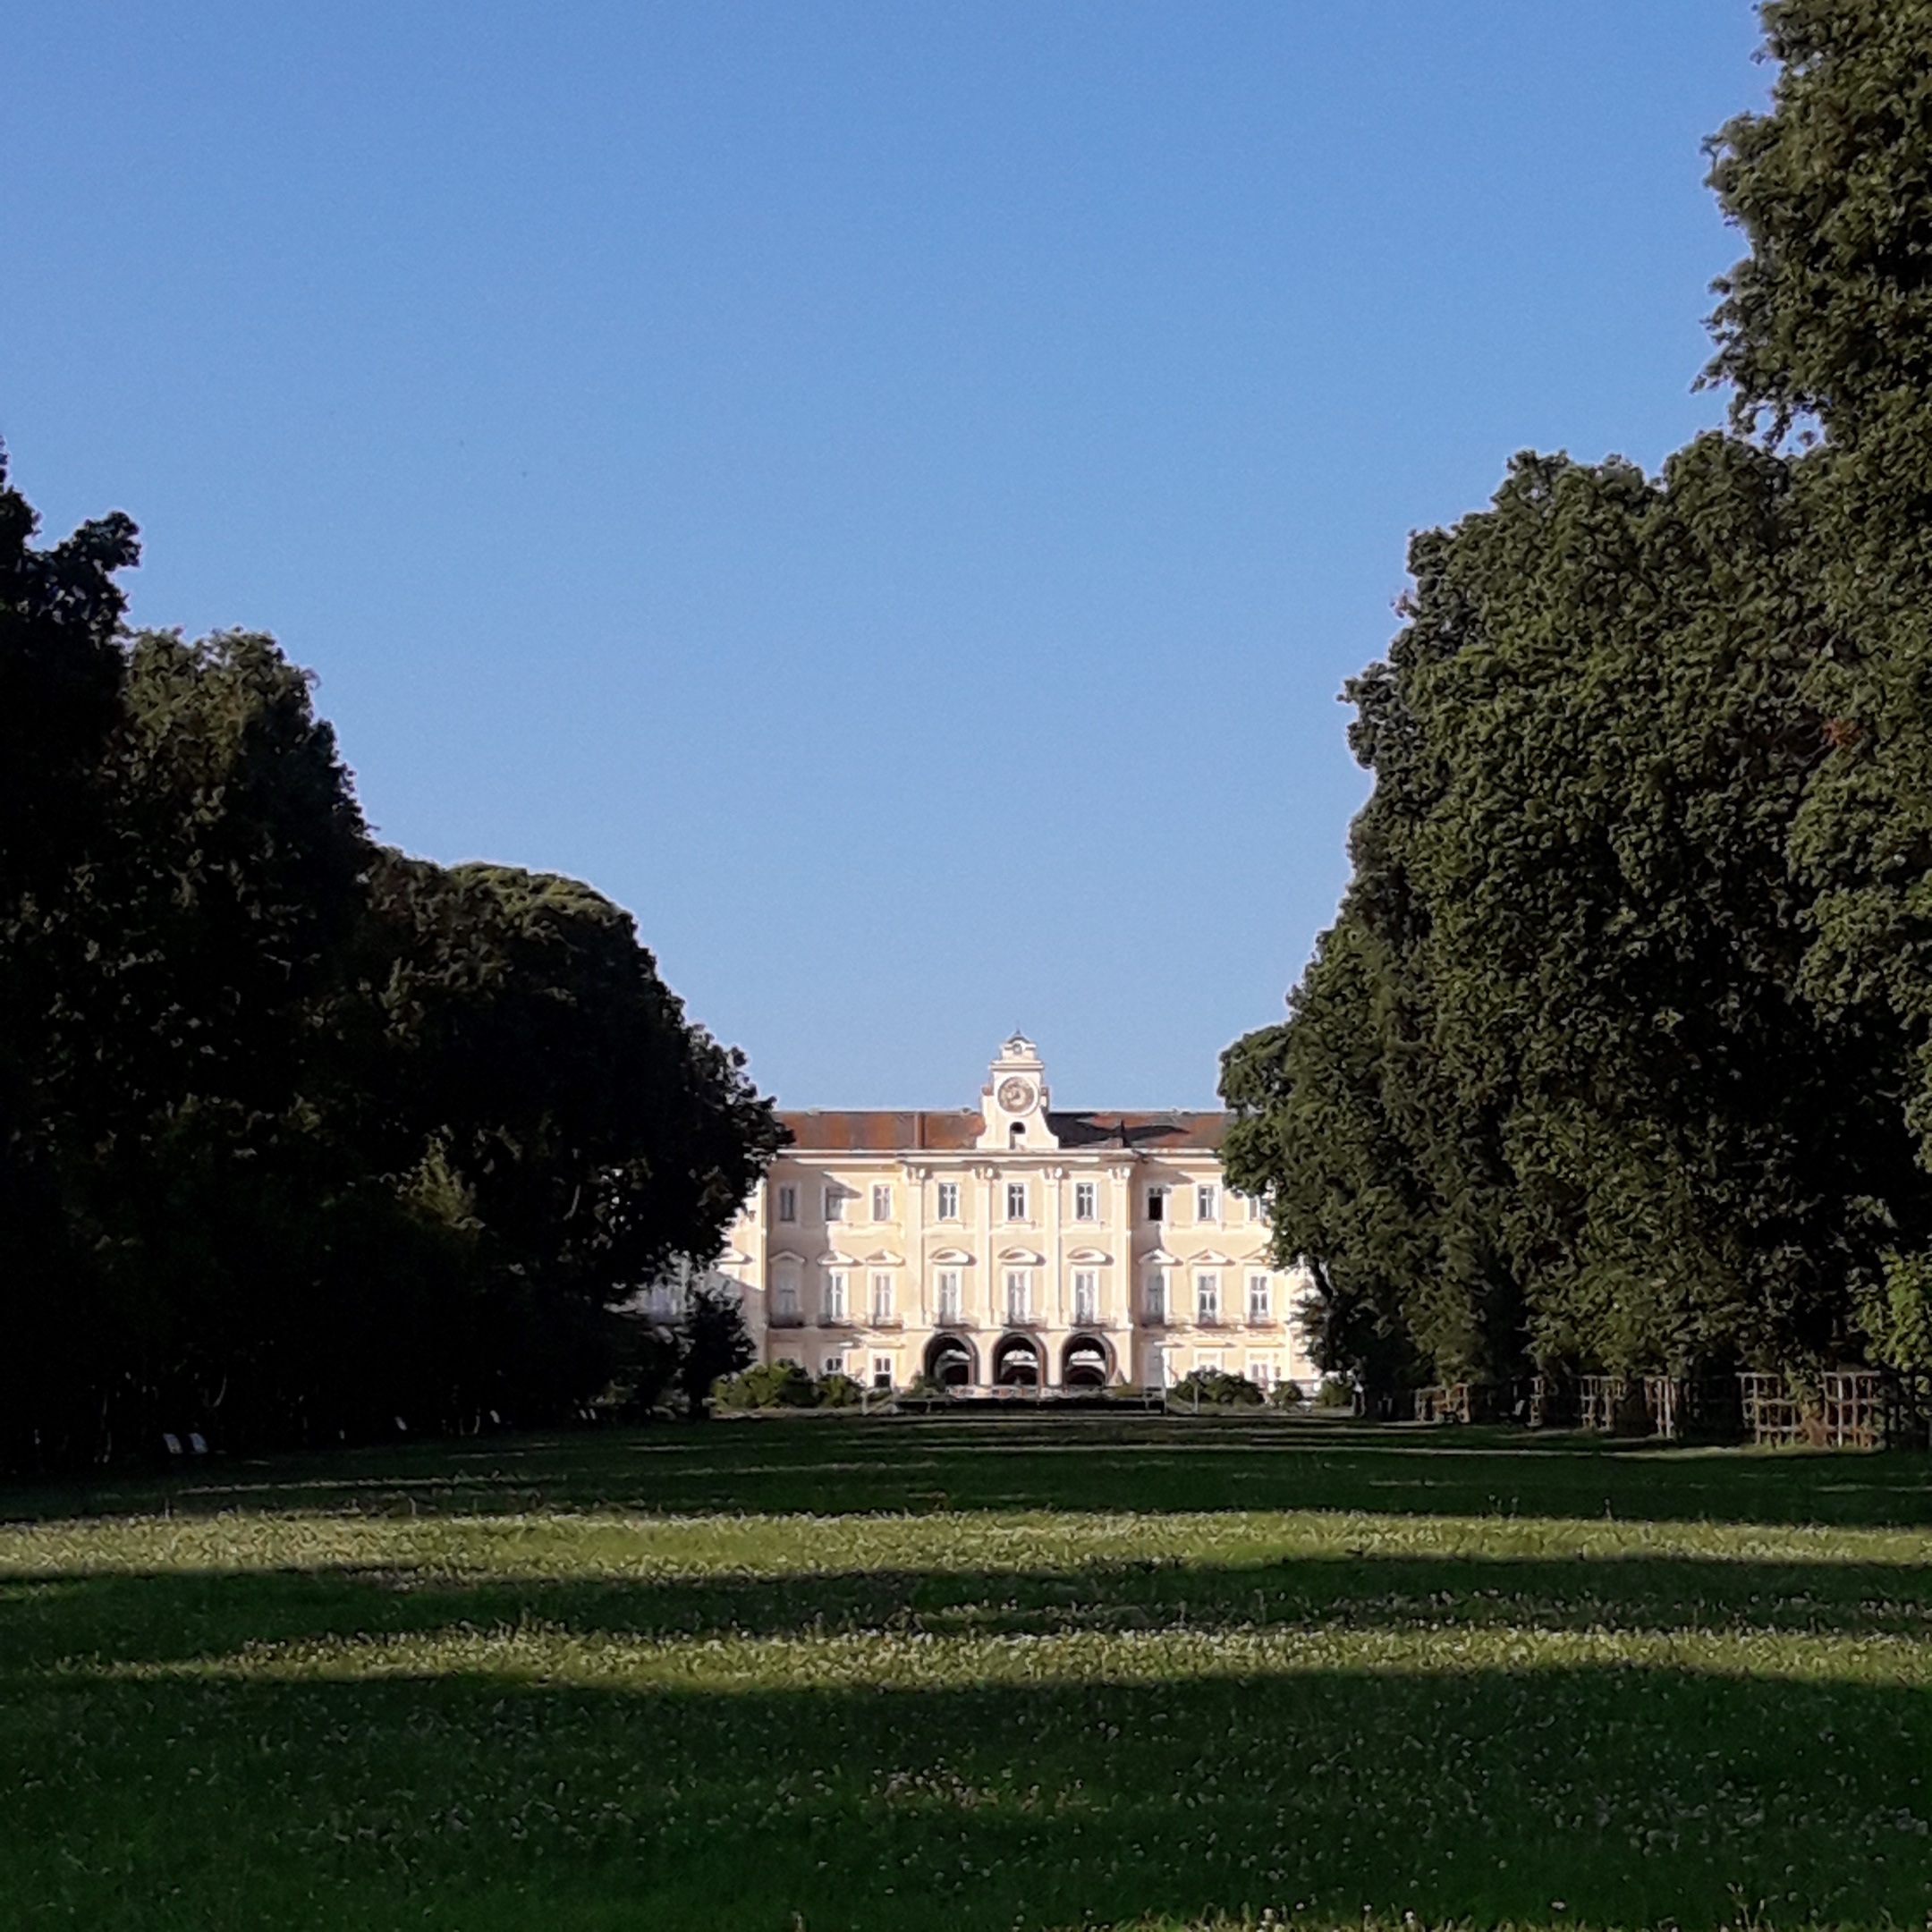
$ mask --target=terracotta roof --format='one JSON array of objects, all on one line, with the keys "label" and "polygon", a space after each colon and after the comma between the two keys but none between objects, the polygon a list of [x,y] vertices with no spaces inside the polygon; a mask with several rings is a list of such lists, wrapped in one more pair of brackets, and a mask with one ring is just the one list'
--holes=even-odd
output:
[{"label": "terracotta roof", "polygon": [[791,1131],[793,1146],[802,1150],[891,1152],[926,1150],[954,1151],[972,1148],[983,1130],[983,1117],[972,1111],[813,1110],[803,1112],[780,1112],[779,1122]]},{"label": "terracotta roof", "polygon": [[[982,1115],[972,1111],[872,1110],[814,1110],[780,1113],[778,1117],[798,1150],[881,1152],[966,1151],[974,1148],[984,1128]],[[1233,1116],[1224,1112],[1048,1112],[1048,1123],[1063,1148],[1124,1148],[1148,1150],[1217,1150]]]}]

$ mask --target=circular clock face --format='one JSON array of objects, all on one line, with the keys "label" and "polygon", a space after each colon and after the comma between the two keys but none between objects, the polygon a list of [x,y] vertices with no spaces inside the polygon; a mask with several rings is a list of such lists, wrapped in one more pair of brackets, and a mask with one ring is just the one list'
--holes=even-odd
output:
[{"label": "circular clock face", "polygon": [[1033,1090],[1027,1081],[1015,1078],[1004,1081],[998,1091],[998,1101],[1006,1111],[1015,1113],[1025,1111],[1033,1102]]}]

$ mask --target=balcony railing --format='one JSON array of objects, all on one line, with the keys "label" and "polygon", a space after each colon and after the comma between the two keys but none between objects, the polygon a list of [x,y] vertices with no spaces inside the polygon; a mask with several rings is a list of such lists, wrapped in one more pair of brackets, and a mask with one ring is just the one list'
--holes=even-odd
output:
[{"label": "balcony railing", "polygon": [[903,1327],[903,1319],[896,1313],[875,1311],[871,1316],[868,1326],[876,1330],[896,1330]]}]

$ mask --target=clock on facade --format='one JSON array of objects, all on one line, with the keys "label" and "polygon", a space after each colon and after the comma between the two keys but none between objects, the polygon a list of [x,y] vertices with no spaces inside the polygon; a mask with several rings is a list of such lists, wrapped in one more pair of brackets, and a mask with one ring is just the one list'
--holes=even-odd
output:
[{"label": "clock on facade", "polygon": [[1033,1089],[1027,1081],[1018,1079],[1009,1079],[1000,1086],[997,1097],[1001,1106],[1010,1113],[1023,1113],[1031,1106],[1034,1097]]}]

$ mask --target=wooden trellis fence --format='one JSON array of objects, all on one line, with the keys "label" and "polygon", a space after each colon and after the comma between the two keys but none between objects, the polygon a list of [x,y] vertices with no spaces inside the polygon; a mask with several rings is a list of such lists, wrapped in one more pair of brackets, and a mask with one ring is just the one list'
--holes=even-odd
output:
[{"label": "wooden trellis fence", "polygon": [[1782,1373],[1747,1372],[1739,1374],[1743,1427],[1751,1442],[1760,1445],[1791,1444],[1800,1441],[1803,1427],[1803,1403],[1787,1377]]},{"label": "wooden trellis fence", "polygon": [[1414,1413],[1416,1421],[1428,1423],[1451,1422],[1467,1424],[1473,1419],[1476,1406],[1470,1383],[1461,1383],[1431,1385],[1416,1390]]},{"label": "wooden trellis fence", "polygon": [[1574,1385],[1563,1378],[1538,1375],[1530,1380],[1526,1419],[1532,1429],[1576,1427],[1577,1423],[1577,1398]]},{"label": "wooden trellis fence", "polygon": [[1690,1416],[1690,1391],[1683,1378],[1665,1376],[1646,1376],[1642,1382],[1642,1400],[1653,1435],[1665,1439],[1676,1439],[1683,1433]]},{"label": "wooden trellis fence", "polygon": [[1818,1438],[1826,1445],[1871,1448],[1882,1445],[1888,1438],[1887,1423],[1891,1406],[1884,1377],[1873,1371],[1831,1371],[1821,1377]]},{"label": "wooden trellis fence", "polygon": [[1756,1443],[1860,1448],[1925,1445],[1932,1438],[1932,1377],[1862,1368],[1834,1370],[1803,1382],[1782,1373],[1751,1373],[1701,1378],[1665,1376],[1538,1376],[1510,1386],[1476,1383],[1439,1384],[1416,1391],[1414,1412],[1419,1422],[1468,1422],[1514,1418],[1535,1428],[1572,1428],[1677,1440],[1691,1435],[1734,1440],[1741,1435]]},{"label": "wooden trellis fence", "polygon": [[1578,1427],[1587,1431],[1644,1433],[1649,1426],[1643,1379],[1622,1377],[1586,1376],[1577,1378]]},{"label": "wooden trellis fence", "polygon": [[1414,1417],[1419,1422],[1453,1422],[1464,1424],[1494,1421],[1513,1416],[1513,1385],[1479,1381],[1464,1381],[1430,1385],[1414,1392]]},{"label": "wooden trellis fence", "polygon": [[1803,1385],[1781,1373],[1746,1372],[1738,1376],[1745,1430],[1754,1443],[1768,1445],[1791,1445],[1869,1449],[1905,1445],[1924,1439],[1927,1413],[1925,1378],[1902,1377],[1872,1369],[1831,1370],[1819,1375],[1814,1385]]}]

